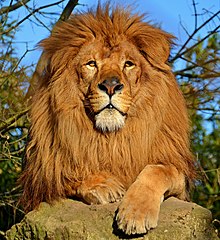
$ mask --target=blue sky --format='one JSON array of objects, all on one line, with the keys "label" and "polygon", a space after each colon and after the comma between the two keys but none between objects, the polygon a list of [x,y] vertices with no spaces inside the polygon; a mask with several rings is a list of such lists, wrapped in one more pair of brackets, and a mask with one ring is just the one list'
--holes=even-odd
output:
[{"label": "blue sky", "polygon": [[[160,0],[127,0],[126,5],[130,4],[134,6],[136,12],[144,13],[148,13],[148,20],[152,20],[154,23],[158,23],[162,28],[164,30],[171,33],[177,37],[176,43],[179,44],[183,43],[187,36],[183,29],[180,25],[180,21],[185,28],[190,34],[194,29],[194,22],[192,0],[168,0],[164,1]],[[25,53],[26,49],[32,50],[40,40],[48,36],[50,32],[41,26],[37,26],[32,22],[28,20],[23,23],[20,27],[20,31],[16,33],[16,48],[19,56],[21,56]],[[215,12],[220,9],[220,0],[194,0],[197,4],[197,11],[199,14],[204,13],[205,9],[211,12]],[[21,62],[25,65],[33,63],[36,63],[40,54],[39,50],[34,51],[30,51]],[[85,10],[89,7],[96,6],[98,0],[81,0],[78,2],[84,6],[77,6],[74,11]],[[13,13],[13,19],[21,19],[28,14],[28,11],[19,9]],[[42,6],[51,3],[55,2],[55,0],[51,1],[47,0],[36,0],[29,3],[30,7],[34,3],[36,7]],[[61,7],[52,7],[46,10],[58,14],[62,11]],[[120,0],[110,1],[116,3],[124,5],[125,1]],[[207,15],[200,17],[199,24],[209,16]],[[49,26],[50,22],[50,19],[45,19],[44,17],[43,21]],[[202,35],[206,33],[204,32],[210,29],[205,29],[199,33]],[[11,1],[7,0],[5,4]],[[35,18],[31,20],[36,22]],[[65,6],[66,0],[63,5]]]}]

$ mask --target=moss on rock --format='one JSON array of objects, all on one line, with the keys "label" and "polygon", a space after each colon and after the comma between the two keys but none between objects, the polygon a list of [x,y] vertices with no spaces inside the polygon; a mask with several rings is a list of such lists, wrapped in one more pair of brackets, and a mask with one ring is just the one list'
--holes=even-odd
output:
[{"label": "moss on rock", "polygon": [[[40,208],[29,213],[24,217],[21,223],[14,225],[11,229],[6,232],[6,240],[21,240],[32,239],[41,240],[45,239],[52,240],[104,240],[127,239],[129,236],[125,236],[114,227],[113,220],[118,203],[92,206],[86,205],[84,203],[68,199],[56,203],[52,206],[46,203],[41,203]],[[194,203],[190,203],[179,200],[175,198],[170,198],[162,203],[158,227],[155,229],[151,230],[143,236],[133,236],[132,239],[157,240],[217,240],[218,238],[212,225],[212,217],[210,211]]]}]

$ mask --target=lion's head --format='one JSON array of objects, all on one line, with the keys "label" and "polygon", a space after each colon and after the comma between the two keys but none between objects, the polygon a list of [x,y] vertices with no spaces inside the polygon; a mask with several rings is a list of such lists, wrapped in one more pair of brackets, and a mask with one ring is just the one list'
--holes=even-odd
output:
[{"label": "lion's head", "polygon": [[25,170],[20,180],[24,188],[23,201],[29,209],[34,207],[42,201],[50,202],[58,198],[76,194],[77,185],[89,175],[96,172],[108,171],[119,178],[127,188],[146,165],[159,163],[173,165],[182,172],[188,179],[192,174],[191,154],[189,150],[187,113],[183,97],[167,62],[172,41],[172,36],[153,26],[143,21],[143,16],[133,15],[128,11],[118,8],[110,10],[108,5],[102,9],[99,5],[96,11],[74,15],[66,22],[61,22],[57,24],[50,37],[44,40],[40,44],[43,48],[45,67],[39,78],[38,88],[33,98],[31,114],[32,123],[26,157],[27,161]]},{"label": "lion's head", "polygon": [[[126,123],[126,119],[132,112],[136,108],[135,103],[139,99],[141,94],[144,95],[148,84],[147,81],[151,81],[150,71],[153,67],[156,75],[159,70],[167,71],[170,68],[165,64],[169,55],[169,50],[172,36],[141,21],[142,17],[135,15],[131,17],[129,12],[121,12],[117,10],[110,17],[108,14],[109,8],[106,8],[104,14],[100,6],[96,13],[90,12],[85,15],[78,15],[74,16],[66,23],[62,23],[55,28],[52,35],[41,43],[44,49],[44,53],[48,55],[50,72],[54,71],[51,81],[62,73],[69,71],[69,82],[74,80],[79,92],[83,94],[82,99],[87,115],[94,124],[95,128],[103,132],[110,132],[120,130]],[[158,84],[163,80],[157,79]],[[157,76],[157,78],[162,78],[162,76]]]}]

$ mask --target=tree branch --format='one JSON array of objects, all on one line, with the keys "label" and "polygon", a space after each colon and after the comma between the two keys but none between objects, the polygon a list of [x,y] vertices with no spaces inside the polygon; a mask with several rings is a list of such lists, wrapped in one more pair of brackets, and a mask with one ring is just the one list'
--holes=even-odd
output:
[{"label": "tree branch", "polygon": [[60,1],[50,4],[43,6],[40,7],[35,9],[29,14],[21,20],[16,24],[13,26],[9,28],[1,34],[4,35],[2,34],[6,34],[8,33],[16,28],[21,24],[35,13],[40,11],[41,10],[45,8],[51,7],[59,4],[63,2],[65,0],[60,0]]},{"label": "tree branch", "polygon": [[219,25],[213,30],[203,38],[195,44],[188,48],[184,51],[183,51],[186,47],[187,45],[190,41],[195,35],[197,33],[212,20],[219,14],[220,14],[220,10],[219,10],[212,16],[208,19],[202,24],[197,28],[196,28],[186,41],[177,53],[170,61],[172,63],[181,56],[183,55],[198,45],[214,33],[218,32],[217,31],[220,27]]},{"label": "tree branch", "polygon": [[13,11],[21,7],[25,4],[29,2],[31,0],[23,0],[21,1],[20,1],[12,5],[6,7],[2,7],[0,10],[0,15],[3,14]]},{"label": "tree branch", "polygon": [[29,110],[29,108],[26,109],[19,113],[6,120],[7,121],[2,121],[0,124],[0,131],[1,131],[7,128],[13,124],[20,118],[26,114]]},{"label": "tree branch", "polygon": [[193,9],[194,9],[195,23],[195,28],[193,29],[197,29],[197,25],[198,19],[197,18],[198,14],[197,13],[196,4],[194,0],[192,0]]},{"label": "tree branch", "polygon": [[78,4],[78,0],[69,0],[69,1],[63,11],[58,21],[66,21],[69,17],[71,14],[73,10]]},{"label": "tree branch", "polygon": [[46,29],[50,32],[50,29],[36,16],[37,15],[33,13],[33,9],[30,9],[25,3],[24,5],[25,7],[30,14],[32,14],[35,19]]},{"label": "tree branch", "polygon": [[197,68],[201,68],[209,72],[211,72],[215,74],[220,74],[219,72],[213,70],[206,67],[205,67],[206,65],[212,63],[216,63],[216,65],[218,61],[220,61],[219,59],[212,59],[203,63],[204,64],[200,65],[198,63],[190,61],[190,60],[181,56],[180,58],[185,61],[191,64],[191,65],[185,68],[174,72],[175,75],[179,75],[183,74],[187,71],[193,70],[193,69]]},{"label": "tree branch", "polygon": [[194,78],[205,79],[216,78],[220,77],[220,73],[215,73],[217,74],[213,73],[202,74],[188,73],[180,72],[176,72],[175,75],[178,75],[183,77]]}]

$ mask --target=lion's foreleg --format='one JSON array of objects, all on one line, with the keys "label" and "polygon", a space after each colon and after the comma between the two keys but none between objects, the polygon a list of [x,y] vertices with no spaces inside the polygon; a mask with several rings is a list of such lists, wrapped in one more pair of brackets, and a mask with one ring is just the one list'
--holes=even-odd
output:
[{"label": "lion's foreleg", "polygon": [[185,182],[183,174],[178,172],[174,166],[169,165],[147,165],[144,169],[139,175],[134,183],[130,187],[126,193],[119,207],[116,217],[116,219],[119,229],[122,229],[125,233],[130,234],[137,234],[146,233],[149,229],[154,228],[157,226],[158,219],[160,207],[160,205],[163,200],[164,196],[175,195],[184,198],[185,192]]}]

